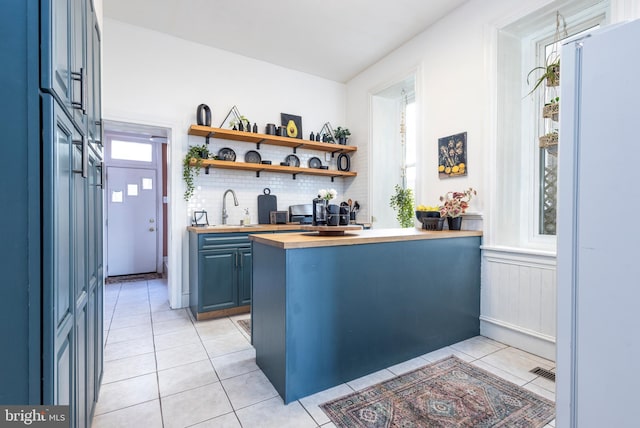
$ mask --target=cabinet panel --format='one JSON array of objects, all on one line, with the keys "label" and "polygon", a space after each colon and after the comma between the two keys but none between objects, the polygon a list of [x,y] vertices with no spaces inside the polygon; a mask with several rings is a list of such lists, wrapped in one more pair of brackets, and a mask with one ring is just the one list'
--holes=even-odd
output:
[{"label": "cabinet panel", "polygon": [[56,355],[55,366],[55,384],[56,386],[53,399],[53,403],[57,405],[68,405],[71,403],[72,395],[72,349],[72,341],[68,335],[62,342],[60,347]]},{"label": "cabinet panel", "polygon": [[238,278],[239,301],[239,305],[247,305],[251,303],[252,266],[252,252],[250,247],[239,249],[239,258],[240,262]]},{"label": "cabinet panel", "polygon": [[91,425],[87,423],[87,408],[90,408],[92,403],[87,403],[87,314],[85,308],[76,313],[75,336],[76,340],[75,357],[74,362],[75,368],[74,372],[75,376],[75,395],[74,399],[75,417],[75,427],[86,427]]},{"label": "cabinet panel", "polygon": [[87,70],[89,97],[87,109],[88,119],[88,128],[89,140],[91,144],[95,144],[96,148],[101,154],[103,141],[102,132],[101,105],[101,36],[98,22],[94,14],[90,13],[87,17],[88,33]]},{"label": "cabinet panel", "polygon": [[235,250],[216,250],[204,251],[199,254],[199,282],[198,286],[199,300],[199,311],[209,311],[229,308],[237,306],[238,298],[238,290],[236,285],[237,279],[237,251]]}]

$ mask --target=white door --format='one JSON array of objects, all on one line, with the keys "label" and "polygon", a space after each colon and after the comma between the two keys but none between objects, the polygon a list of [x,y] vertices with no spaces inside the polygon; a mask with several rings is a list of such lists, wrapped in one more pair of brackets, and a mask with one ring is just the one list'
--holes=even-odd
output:
[{"label": "white door", "polygon": [[129,168],[119,167],[108,167],[107,172],[107,195],[108,199],[107,208],[107,275],[112,276],[156,272],[157,250],[157,241],[158,237],[156,213],[157,194],[156,183],[156,171],[152,169]]}]

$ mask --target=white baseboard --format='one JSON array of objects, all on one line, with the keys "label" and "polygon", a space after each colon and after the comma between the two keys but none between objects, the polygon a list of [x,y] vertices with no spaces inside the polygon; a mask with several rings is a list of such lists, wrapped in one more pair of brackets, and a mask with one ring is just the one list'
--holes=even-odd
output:
[{"label": "white baseboard", "polygon": [[483,316],[480,316],[480,331],[481,335],[508,345],[547,359],[554,361],[556,360],[556,346],[554,337],[546,335],[498,320]]}]

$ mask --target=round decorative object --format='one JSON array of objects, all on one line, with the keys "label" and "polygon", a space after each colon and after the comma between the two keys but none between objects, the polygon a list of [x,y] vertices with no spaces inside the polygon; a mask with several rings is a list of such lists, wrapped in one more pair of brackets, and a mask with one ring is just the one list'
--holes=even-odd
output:
[{"label": "round decorative object", "polygon": [[312,168],[317,169],[321,167],[322,165],[322,164],[321,160],[317,157],[313,157],[309,159],[308,164],[309,168]]},{"label": "round decorative object", "polygon": [[289,166],[295,167],[299,167],[300,165],[300,161],[298,157],[296,155],[292,154],[290,155],[289,155],[285,158],[285,162],[289,164]]},{"label": "round decorative object", "polygon": [[340,171],[349,171],[350,169],[350,156],[347,154],[341,153],[338,155],[337,162],[337,169]]},{"label": "round decorative object", "polygon": [[261,163],[261,157],[260,153],[254,150],[250,150],[245,153],[245,162],[248,163]]},{"label": "round decorative object", "polygon": [[220,149],[217,156],[219,160],[228,161],[232,161],[232,162],[236,160],[236,153],[230,148],[224,148]]}]

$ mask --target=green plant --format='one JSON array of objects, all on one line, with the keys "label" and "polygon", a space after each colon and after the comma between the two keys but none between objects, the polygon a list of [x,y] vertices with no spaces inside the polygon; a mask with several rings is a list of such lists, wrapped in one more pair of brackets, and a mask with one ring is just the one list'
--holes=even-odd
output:
[{"label": "green plant", "polygon": [[462,192],[447,192],[444,196],[440,196],[440,200],[443,204],[440,209],[441,217],[451,217],[453,218],[461,216],[465,212],[469,205],[470,200],[478,193],[471,187]]},{"label": "green plant", "polygon": [[335,138],[348,138],[351,134],[348,128],[342,128],[339,126],[335,129],[334,134]]},{"label": "green plant", "polygon": [[543,70],[543,74],[536,80],[533,88],[527,95],[531,94],[547,79],[547,86],[557,86],[559,77],[560,67],[560,60],[559,58],[554,61],[548,64],[549,65],[535,67],[528,73],[527,78],[527,84],[530,84],[529,80],[532,74],[539,70]]},{"label": "green plant", "polygon": [[552,98],[549,102],[545,103],[545,106],[555,104],[559,102],[559,97],[554,97],[556,98]]},{"label": "green plant", "polygon": [[245,127],[249,124],[249,120],[243,115],[242,115],[238,118],[240,119],[232,119],[229,123],[229,124],[232,129],[237,127],[241,121],[243,124],[243,126],[246,131],[247,128]]},{"label": "green plant", "polygon": [[390,203],[390,207],[397,211],[396,217],[402,227],[407,228],[413,226],[413,219],[414,211],[413,213],[414,199],[412,189],[406,188],[406,189],[396,184],[395,189],[395,193],[391,198]]},{"label": "green plant", "polygon": [[183,176],[186,186],[184,197],[185,201],[189,201],[193,195],[195,187],[194,184],[194,177],[199,175],[202,164],[202,160],[208,158],[209,154],[208,148],[204,145],[200,146],[190,146],[190,147],[183,160]]}]

